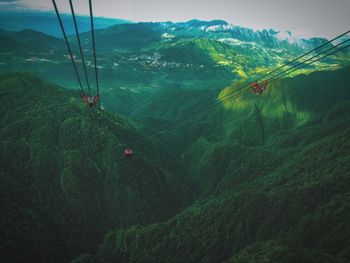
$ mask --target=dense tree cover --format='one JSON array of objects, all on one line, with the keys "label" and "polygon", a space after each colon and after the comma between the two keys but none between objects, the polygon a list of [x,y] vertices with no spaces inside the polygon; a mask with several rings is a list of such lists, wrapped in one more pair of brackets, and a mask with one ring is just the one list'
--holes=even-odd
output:
[{"label": "dense tree cover", "polygon": [[[172,215],[184,206],[189,199],[189,193],[185,184],[179,178],[181,174],[176,175],[159,164],[161,158],[171,158],[168,152],[160,146],[156,139],[147,140],[141,132],[141,126],[107,113],[100,114],[94,110],[90,112],[76,95],[28,74],[14,73],[0,76],[1,108],[0,182],[1,192],[0,205],[2,234],[0,238],[1,262],[68,262],[73,256],[83,252],[94,252],[107,229],[158,222]],[[124,159],[122,143],[140,138],[145,138],[135,150],[139,153],[131,160]],[[162,156],[157,155],[155,150],[163,149]]]},{"label": "dense tree cover", "polygon": [[[1,123],[0,164],[0,211],[1,217],[0,262],[72,262],[76,263],[117,262],[285,262],[330,262],[343,263],[350,261],[350,196],[349,192],[350,156],[350,109],[349,68],[273,81],[262,97],[247,93],[231,101],[224,99],[244,84],[325,41],[321,39],[300,40],[299,45],[279,40],[274,30],[258,32],[238,27],[229,27],[225,21],[205,21],[194,20],[183,23],[142,23],[119,25],[96,31],[99,72],[103,101],[106,111],[102,114],[95,110],[88,111],[76,94],[28,74],[14,73],[0,76]],[[0,73],[24,69],[76,91],[75,78],[62,40],[31,30],[12,32],[0,30]],[[306,74],[319,69],[336,69],[349,63],[347,50],[302,70]],[[123,144],[136,140],[134,157],[130,160],[123,157]],[[83,33],[81,37],[86,48],[90,49],[91,33]],[[201,115],[202,108],[211,103],[219,105]],[[73,53],[78,52],[71,36]],[[93,73],[93,67],[89,64],[87,73]],[[132,121],[115,114],[127,115]],[[178,123],[173,129],[160,132]],[[87,61],[93,59],[86,54]],[[147,136],[156,132],[157,136]]]},{"label": "dense tree cover", "polygon": [[[321,72],[273,82],[261,98],[249,93],[229,103],[221,99],[222,104],[214,110],[184,122],[173,130],[156,137],[148,137],[151,125],[153,130],[165,128],[177,121],[182,121],[190,111],[212,101],[214,92],[200,93],[175,87],[165,90],[136,110],[141,125],[107,112],[88,111],[75,94],[25,73],[6,74],[0,77],[1,104],[0,187],[1,228],[3,233],[0,239],[2,262],[158,262],[346,262],[350,261],[349,244],[350,197],[349,192],[350,128],[349,124],[350,94],[348,87],[349,68],[331,72]],[[141,143],[135,147],[135,158],[127,160],[123,157],[121,144],[141,138]],[[221,92],[231,92],[238,87],[234,84]],[[264,124],[264,142],[261,133],[261,120]],[[256,106],[261,109],[257,118]]]},{"label": "dense tree cover", "polygon": [[[192,145],[184,155],[185,165],[197,195],[197,200],[185,210],[165,222],[150,225],[116,229],[107,233],[97,255],[83,255],[74,262],[306,262],[346,262],[350,261],[349,246],[350,229],[348,223],[350,216],[349,188],[350,130],[349,122],[350,94],[348,87],[349,67],[335,72],[321,72],[275,82],[269,87],[270,91],[263,97],[256,97],[246,94],[243,102],[223,104],[223,108],[196,119],[197,124],[207,120],[207,128],[212,130],[212,134],[203,136],[197,140],[192,137]],[[266,143],[262,143],[254,105],[258,102],[264,105],[261,113],[266,129]],[[179,127],[178,133],[189,131],[187,125]]]},{"label": "dense tree cover", "polygon": [[[122,262],[222,262],[232,257],[232,262],[294,262],[348,262],[350,258],[348,253],[350,229],[348,225],[349,213],[349,170],[349,118],[333,125],[338,125],[338,131],[331,135],[304,146],[299,146],[292,149],[285,149],[278,147],[240,147],[236,145],[226,145],[215,150],[212,158],[220,152],[238,149],[243,156],[244,162],[239,166],[231,155],[220,154],[220,158],[229,163],[231,167],[208,171],[201,178],[202,184],[216,186],[216,191],[167,222],[146,227],[134,227],[126,230],[121,229],[106,235],[98,255],[101,262],[111,262],[118,259]],[[260,242],[251,247],[245,247],[255,242]],[[261,258],[271,258],[264,261]]]}]

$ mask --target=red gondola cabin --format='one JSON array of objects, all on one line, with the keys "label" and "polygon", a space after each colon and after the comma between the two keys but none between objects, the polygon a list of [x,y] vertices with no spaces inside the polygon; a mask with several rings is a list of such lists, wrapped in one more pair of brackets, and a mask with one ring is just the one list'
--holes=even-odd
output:
[{"label": "red gondola cabin", "polygon": [[261,95],[266,89],[266,88],[269,83],[269,81],[267,80],[264,81],[260,83],[256,82],[250,84],[250,86],[252,89],[253,93],[258,94],[256,95]]},{"label": "red gondola cabin", "polygon": [[131,158],[133,154],[133,150],[130,148],[128,148],[124,150],[124,156],[128,158]]},{"label": "red gondola cabin", "polygon": [[99,99],[99,96],[97,95],[93,97],[91,97],[84,95],[83,98],[84,103],[88,106],[90,107],[94,107],[97,103]]}]

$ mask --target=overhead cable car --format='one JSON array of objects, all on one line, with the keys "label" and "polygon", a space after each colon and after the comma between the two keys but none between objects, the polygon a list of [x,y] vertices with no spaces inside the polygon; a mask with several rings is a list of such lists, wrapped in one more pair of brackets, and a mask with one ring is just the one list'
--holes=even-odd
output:
[{"label": "overhead cable car", "polygon": [[86,105],[90,107],[94,107],[97,103],[99,99],[99,95],[93,96],[95,97],[91,97],[84,95],[83,96],[83,100]]},{"label": "overhead cable car", "polygon": [[260,83],[256,82],[250,84],[250,86],[252,89],[253,93],[258,94],[256,95],[260,95],[266,90],[268,83],[269,85],[269,80],[266,80]]},{"label": "overhead cable car", "polygon": [[133,150],[131,148],[128,148],[124,149],[124,156],[128,158],[131,158],[133,155]]}]

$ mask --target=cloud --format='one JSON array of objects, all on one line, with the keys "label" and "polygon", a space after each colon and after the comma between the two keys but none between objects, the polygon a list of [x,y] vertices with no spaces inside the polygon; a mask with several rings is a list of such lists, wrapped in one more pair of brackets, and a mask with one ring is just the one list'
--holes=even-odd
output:
[{"label": "cloud", "polygon": [[[30,4],[32,0],[0,0],[0,3],[1,11],[10,12],[15,11],[21,11],[25,10],[29,11],[32,10]],[[34,1],[39,1],[37,0],[36,0]],[[36,9],[35,7],[34,9]]]},{"label": "cloud", "polygon": [[[6,9],[9,11],[48,11],[52,10],[52,5],[51,1],[47,0],[0,0],[1,9],[2,8]],[[59,1],[58,5],[61,2],[66,2],[64,1]]]},{"label": "cloud", "polygon": [[21,0],[0,0],[0,5],[2,8],[6,7],[4,8],[8,7],[9,8],[17,6]]},{"label": "cloud", "polygon": [[22,2],[25,0],[0,0],[0,4],[1,12],[16,12],[21,11],[26,9]]}]

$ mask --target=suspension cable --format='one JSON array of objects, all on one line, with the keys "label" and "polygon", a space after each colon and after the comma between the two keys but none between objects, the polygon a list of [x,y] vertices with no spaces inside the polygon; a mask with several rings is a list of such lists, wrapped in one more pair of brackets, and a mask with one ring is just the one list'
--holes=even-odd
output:
[{"label": "suspension cable", "polygon": [[84,73],[88,89],[89,95],[90,98],[91,96],[91,91],[88,78],[85,62],[84,56],[83,54],[81,42],[79,34],[79,32],[76,19],[75,13],[73,5],[72,0],[69,0],[70,7],[72,15],[74,26],[76,34],[76,36],[79,48],[80,54],[82,61]]},{"label": "suspension cable", "polygon": [[74,58],[70,47],[66,33],[57,7],[55,0],[52,0],[53,5],[59,22],[64,38],[69,54],[72,62],[77,79],[79,83],[81,94],[83,96],[85,95],[80,77],[78,72]]},{"label": "suspension cable", "polygon": [[260,78],[255,81],[258,81],[269,76],[274,73],[283,68],[291,64],[308,55],[318,50],[327,45],[344,36],[350,33],[350,30],[330,40],[319,46],[296,58],[281,66],[272,71]]},{"label": "suspension cable", "polygon": [[[229,93],[225,95],[220,98],[221,100],[236,93],[238,93],[246,87],[250,85],[251,83],[259,81],[273,74],[287,66],[312,53],[316,51],[342,37],[350,33],[350,30],[346,31],[346,32],[339,35],[317,47],[313,49],[308,51],[308,52],[303,54],[296,58],[277,68],[256,79],[248,84],[246,84],[246,82],[242,83],[236,90]],[[217,104],[217,100],[213,102],[208,102],[204,105],[202,105],[202,108],[210,107],[212,105]],[[147,105],[147,102],[144,102],[136,104],[138,108],[142,107]],[[189,116],[190,115],[193,110],[189,112]],[[290,69],[285,69],[288,70]]]},{"label": "suspension cable", "polygon": [[[283,77],[304,67],[312,64],[318,61],[327,57],[343,50],[349,47],[350,45],[338,48],[340,46],[350,41],[350,39],[348,39],[326,50],[321,53],[317,54],[297,65],[285,70],[279,74],[274,76],[268,80],[271,84],[271,82],[276,80],[279,78]],[[221,102],[226,102],[231,100],[237,98],[246,92],[250,90],[250,89],[249,85],[245,85],[246,89],[241,89],[239,93],[230,93],[231,97],[221,100],[215,101],[219,104],[223,103]],[[327,52],[332,50],[334,49],[336,50],[328,54]],[[325,55],[320,57],[321,54],[325,54]],[[308,61],[310,61],[308,63],[304,63]],[[211,106],[215,106],[217,105],[213,105]]]},{"label": "suspension cable", "polygon": [[92,2],[93,1],[89,0],[90,19],[91,26],[92,42],[93,53],[94,61],[95,74],[96,84],[97,95],[99,96],[99,98],[98,102],[99,106],[101,112],[100,96],[99,87],[98,72],[96,55],[96,51],[95,38],[94,29],[93,12]]},{"label": "suspension cable", "polygon": [[[292,60],[272,71],[258,78],[254,81],[242,86],[236,90],[235,91],[223,96],[221,99],[231,95],[233,94],[231,93],[238,92],[246,87],[248,87],[251,83],[259,81],[269,76],[287,66],[290,65],[300,59],[316,51],[342,37],[350,33],[350,30],[348,30],[348,31],[334,38],[315,48],[300,56],[295,59]],[[326,52],[325,51],[318,54],[316,56],[321,55]],[[290,69],[296,67],[292,65]],[[287,70],[285,70],[281,72],[285,72]]]},{"label": "suspension cable", "polygon": [[[350,45],[348,45],[332,52],[316,59],[317,60],[312,60],[312,59],[321,55],[338,47],[346,42],[350,41],[349,39],[332,47],[314,56],[287,69],[272,77],[269,81],[274,81],[279,77],[287,75],[297,70],[313,63],[338,52],[346,48],[350,47]],[[218,103],[222,103],[222,98],[230,96],[230,97],[223,100],[226,101],[232,100],[240,96],[244,93],[251,89],[244,89],[252,83],[250,83],[222,97],[220,101],[216,100],[215,102],[205,106],[204,108],[195,114],[191,114],[190,119],[198,115],[208,111],[215,107]],[[260,80],[267,77],[302,58],[321,48],[345,35],[349,33],[350,31],[348,31],[332,39],[310,51],[294,59],[272,71],[257,79],[256,81]],[[99,95],[99,90],[98,73],[96,55],[95,39],[93,18],[92,5],[91,0],[89,0],[90,16],[92,39],[95,72],[96,84],[97,95]],[[67,38],[62,21],[61,20],[55,0],[52,0],[65,40],[77,77],[81,90],[83,96],[84,93],[79,75],[76,66]],[[74,9],[72,4],[72,0],[69,0],[73,16],[73,19],[77,35],[80,50],[84,66],[84,70],[87,82],[88,82],[84,60],[81,45],[76,21],[74,13]],[[181,122],[159,132],[145,137],[150,138],[162,133],[172,130],[177,127],[184,122],[188,120],[188,117]],[[144,139],[128,143],[130,144],[134,144],[144,140]],[[100,101],[98,101],[100,109],[101,109]],[[88,85],[90,94],[91,94],[89,85]],[[305,64],[308,60],[310,62]]]},{"label": "suspension cable", "polygon": [[[302,65],[316,57],[320,56],[327,53],[327,52],[332,50],[350,41],[350,39],[348,39],[344,41],[337,44],[338,45],[333,46],[322,52],[301,62],[300,62],[287,70],[280,73],[274,76],[273,75],[273,79],[275,79],[279,77],[284,75],[287,72],[289,75],[288,71],[294,69],[294,68],[299,69]],[[340,51],[339,49],[337,52]],[[321,60],[323,58],[322,56]],[[309,64],[305,64],[308,65],[310,65]],[[309,63],[311,64],[313,63]]]},{"label": "suspension cable", "polygon": [[[309,65],[307,66],[317,62],[329,56],[339,52],[347,48],[350,47],[350,45],[347,45],[343,47],[341,47],[337,49],[336,48],[350,41],[350,39],[348,39],[326,50],[326,51],[322,52],[323,53],[317,54],[313,56],[308,59],[286,70],[282,71],[282,72],[272,77],[272,78],[268,79],[269,83],[270,83],[276,80],[284,77],[295,71],[294,72]],[[220,102],[220,105],[222,102],[226,102],[235,99],[241,96],[243,94],[246,92],[250,90],[249,85],[248,88],[241,90],[239,93],[234,94],[234,93],[230,93],[231,97],[216,102]],[[336,49],[336,50],[330,53],[326,54],[328,51],[331,51],[331,50]],[[325,55],[324,55],[320,57],[320,55],[325,54]],[[305,62],[308,62],[308,63],[305,63]],[[216,105],[213,105],[213,106],[216,106]]]},{"label": "suspension cable", "polygon": [[[66,44],[68,51],[70,55],[78,81],[80,86],[81,92],[81,96],[85,96],[84,90],[82,84],[77,68],[71,49],[68,40],[63,23],[60,16],[55,0],[52,0],[53,5],[55,9],[56,13]],[[77,28],[77,26],[74,13],[73,5],[71,5],[71,8],[73,16],[73,21],[75,21],[75,26],[80,49],[81,53],[82,59],[84,58],[82,52],[79,35]],[[99,131],[95,125],[91,110],[87,105],[87,107],[88,115],[91,121],[94,131],[95,129],[99,135]],[[86,75],[86,79],[88,83],[88,81],[87,74]],[[90,88],[89,90],[89,94],[91,97],[90,92]],[[86,74],[85,70],[85,67],[84,67],[84,71]],[[85,66],[84,60],[83,65]],[[71,0],[70,0],[70,4],[71,4]]]},{"label": "suspension cable", "polygon": [[[190,119],[202,114],[211,110],[216,106],[219,104],[213,105],[194,114],[192,114],[192,116],[188,118],[184,118],[183,120],[176,124],[161,131],[146,136],[146,138],[127,143],[130,144],[135,144],[144,141],[145,139],[149,139],[160,134],[164,133],[164,132],[173,130]],[[325,52],[323,52],[314,56],[313,57],[313,58],[318,57],[317,59],[313,60],[306,64],[302,64],[299,68],[295,68],[293,67],[285,71],[284,70],[285,75],[289,74],[306,66],[314,63],[329,56],[341,51],[345,49],[350,47],[350,45],[349,45],[336,49],[340,45],[346,43],[344,42],[348,42],[348,40],[345,41],[327,50],[328,51],[335,49],[336,50],[321,57],[319,57],[319,56]],[[247,89],[241,88],[239,93],[234,94],[230,94],[230,95],[234,95],[229,98],[225,99],[224,102],[230,101],[235,99],[239,97],[243,94],[250,90],[249,85],[246,85],[249,87]],[[270,78],[272,82],[278,78]],[[220,101],[220,105],[222,102],[224,101]],[[289,70],[294,70],[292,71]]]},{"label": "suspension cable", "polygon": [[[268,76],[272,75],[272,72],[277,72],[277,70],[274,70],[270,72],[261,77],[254,81],[247,84],[244,84],[240,87],[234,91],[227,94],[221,97],[220,100],[216,100],[213,102],[203,106],[199,111],[204,110],[208,107],[216,106],[222,103],[220,102],[224,100],[228,97],[229,98],[234,95],[237,94],[241,95],[241,91],[245,92],[245,91],[250,89],[250,84],[257,81],[261,80]],[[304,63],[312,59],[328,52],[328,51],[333,49],[349,41],[350,39],[348,39],[322,52],[315,55],[308,59],[293,66],[277,74],[279,75],[299,66]],[[348,31],[338,36],[318,47],[310,51],[305,54],[298,57],[298,59],[302,58],[316,50],[320,49],[320,47],[324,47],[325,45],[330,43],[350,32],[350,31]],[[286,65],[296,61],[296,59],[294,59],[286,64]],[[190,117],[194,111],[193,109],[188,115]],[[284,66],[279,67],[279,69],[285,68],[284,67]],[[271,77],[275,77],[277,75],[275,75]]]},{"label": "suspension cable", "polygon": [[[295,68],[290,68],[293,70],[286,72],[280,76],[277,76],[270,80],[270,83],[278,78],[276,77],[281,78],[304,67],[314,63],[327,57],[343,50],[350,47],[350,44],[340,48],[335,50],[334,51],[316,59],[309,62],[305,64],[301,65],[301,67]],[[350,41],[350,39],[343,42],[341,43],[343,44],[349,41]]]}]

